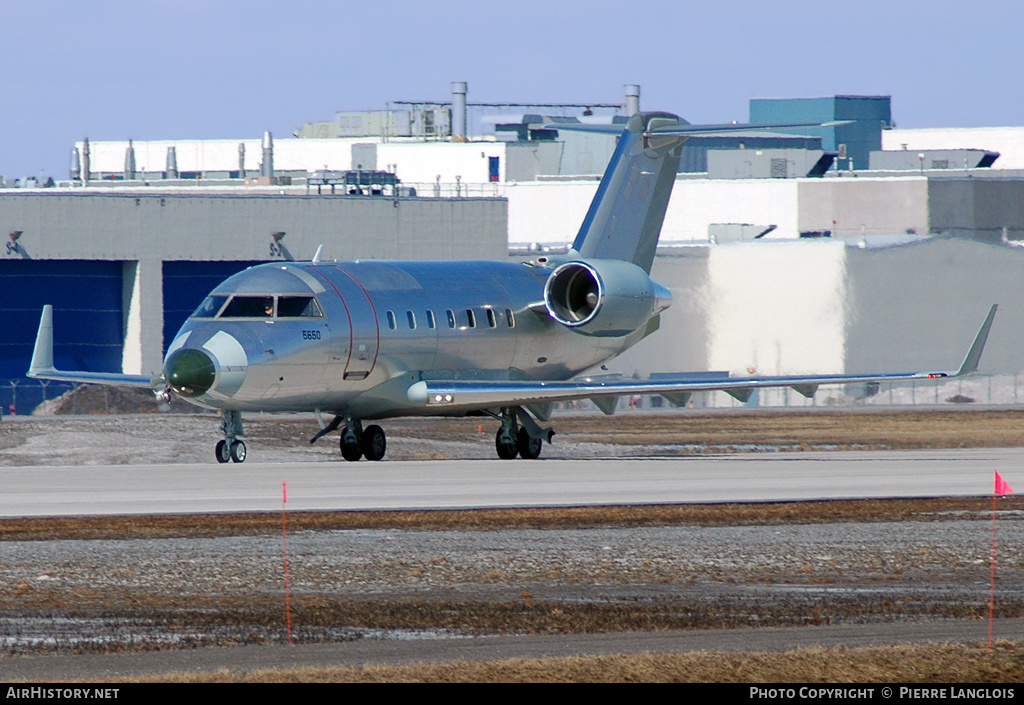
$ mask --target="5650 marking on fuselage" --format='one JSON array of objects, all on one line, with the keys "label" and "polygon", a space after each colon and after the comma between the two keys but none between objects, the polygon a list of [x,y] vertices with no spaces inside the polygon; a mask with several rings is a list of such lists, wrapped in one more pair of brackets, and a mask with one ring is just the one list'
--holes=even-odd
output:
[{"label": "5650 marking on fuselage", "polygon": [[321,331],[317,330],[301,330],[302,340],[321,340]]}]

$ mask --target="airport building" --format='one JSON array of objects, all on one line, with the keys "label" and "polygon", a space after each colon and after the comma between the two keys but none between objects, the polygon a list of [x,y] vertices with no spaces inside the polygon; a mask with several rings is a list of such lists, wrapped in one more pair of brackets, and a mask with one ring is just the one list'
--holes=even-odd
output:
[{"label": "airport building", "polygon": [[[339,113],[332,121],[306,124],[287,139],[266,135],[228,140],[83,141],[73,146],[69,177],[50,188],[0,188],[0,230],[9,235],[0,267],[5,337],[0,342],[0,405],[30,408],[46,393],[24,377],[42,304],[54,303],[57,367],[138,373],[159,372],[165,346],[188,313],[222,278],[260,261],[309,257],[323,243],[325,259],[498,259],[564,249],[573,240],[616,142],[614,135],[558,131],[559,123],[621,123],[639,107],[639,86],[627,86],[622,106],[501,106],[468,104],[466,84],[455,83],[450,102],[395,104],[396,110]],[[991,302],[1002,304],[981,368],[987,372],[1015,375],[1024,368],[1024,326],[1018,325],[1024,227],[1024,128],[910,130],[893,128],[889,97],[836,96],[831,98],[751,100],[750,122],[838,122],[830,127],[691,139],[686,144],[652,276],[673,290],[675,300],[656,333],[610,366],[626,375],[708,369],[745,373],[858,372],[924,367],[955,367]],[[470,135],[469,110],[477,111],[481,135]]]}]

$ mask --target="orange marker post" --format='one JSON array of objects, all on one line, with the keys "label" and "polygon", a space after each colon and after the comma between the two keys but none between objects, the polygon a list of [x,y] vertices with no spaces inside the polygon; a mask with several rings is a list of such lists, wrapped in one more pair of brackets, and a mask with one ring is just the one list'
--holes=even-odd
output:
[{"label": "orange marker post", "polygon": [[289,573],[287,543],[287,521],[286,514],[287,492],[287,485],[286,481],[282,481],[282,493],[283,543],[284,565],[286,617],[288,635],[288,641],[289,645],[293,645],[292,634],[292,625],[290,609],[290,594]]},{"label": "orange marker post", "polygon": [[996,529],[997,507],[997,497],[1005,495],[1015,492],[996,470],[994,476],[994,485],[992,519],[991,568],[988,643],[989,649],[993,649],[993,633],[995,593],[994,589],[996,568]]}]

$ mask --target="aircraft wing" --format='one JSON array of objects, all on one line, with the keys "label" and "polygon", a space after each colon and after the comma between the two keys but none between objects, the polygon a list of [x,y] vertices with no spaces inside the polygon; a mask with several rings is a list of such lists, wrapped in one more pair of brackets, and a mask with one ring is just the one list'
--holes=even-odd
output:
[{"label": "aircraft wing", "polygon": [[53,342],[52,305],[44,305],[32,359],[27,376],[31,378],[70,382],[101,384],[105,385],[152,388],[160,381],[149,376],[102,372],[69,372],[57,370],[53,362]]},{"label": "aircraft wing", "polygon": [[903,381],[959,377],[976,371],[998,306],[993,304],[958,370],[854,374],[731,377],[726,373],[709,373],[698,376],[679,375],[676,379],[666,375],[645,380],[611,381],[585,378],[569,381],[426,381],[413,384],[408,393],[411,402],[437,408],[441,414],[445,407],[455,407],[451,410],[508,406],[542,405],[551,402],[590,398],[608,414],[614,407],[614,398],[623,395],[660,394],[677,406],[685,405],[692,393],[699,391],[725,391],[741,401],[746,401],[755,389],[769,387],[789,387],[808,398],[813,396],[820,385]]}]

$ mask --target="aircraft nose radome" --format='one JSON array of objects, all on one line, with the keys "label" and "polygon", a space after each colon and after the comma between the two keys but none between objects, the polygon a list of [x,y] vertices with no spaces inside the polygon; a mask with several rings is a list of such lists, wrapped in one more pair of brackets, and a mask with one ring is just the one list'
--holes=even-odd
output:
[{"label": "aircraft nose radome", "polygon": [[212,357],[201,349],[178,349],[167,358],[165,365],[165,378],[175,392],[184,397],[197,397],[207,392],[214,385],[216,370]]}]

